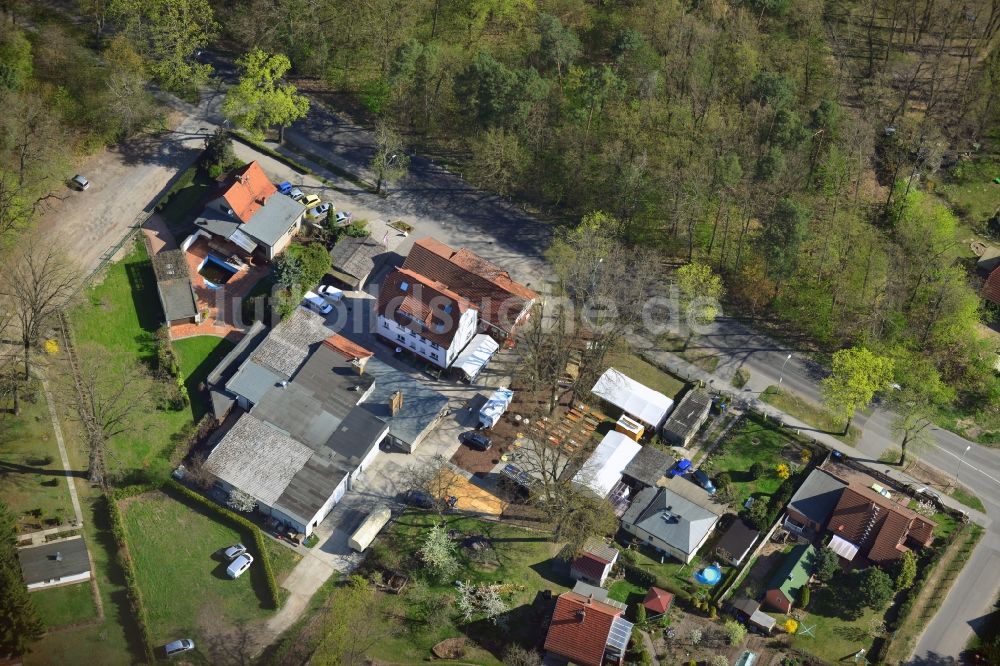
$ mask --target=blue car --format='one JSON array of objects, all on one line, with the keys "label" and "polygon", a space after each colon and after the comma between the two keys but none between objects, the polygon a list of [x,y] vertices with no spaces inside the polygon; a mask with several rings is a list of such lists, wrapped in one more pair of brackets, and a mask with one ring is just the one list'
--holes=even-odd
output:
[{"label": "blue car", "polygon": [[699,469],[692,474],[692,479],[702,487],[710,494],[714,494],[716,492],[716,488],[704,471]]},{"label": "blue car", "polygon": [[682,476],[688,472],[692,465],[691,461],[687,459],[680,459],[668,472],[668,476],[672,478],[677,475],[681,475]]},{"label": "blue car", "polygon": [[282,194],[288,195],[292,190],[292,186],[290,182],[285,181],[277,185],[278,192]]}]

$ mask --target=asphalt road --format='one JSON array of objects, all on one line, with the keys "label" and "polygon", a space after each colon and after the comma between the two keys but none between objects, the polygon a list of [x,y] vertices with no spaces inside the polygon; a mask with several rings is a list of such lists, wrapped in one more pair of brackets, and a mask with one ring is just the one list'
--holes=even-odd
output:
[{"label": "asphalt road", "polygon": [[[1000,513],[1000,451],[973,443],[952,432],[932,426],[933,445],[915,452],[923,462],[951,477],[955,477],[983,501],[987,513],[986,532],[945,602],[924,633],[914,653],[916,659],[930,660],[937,657],[959,657],[973,630],[980,625],[996,599],[1000,583]],[[822,401],[819,382],[826,374],[823,368],[810,360],[791,344],[781,344],[733,319],[719,318],[704,334],[694,338],[689,347],[711,351],[721,358],[715,374],[721,384],[728,384],[735,372],[742,367],[750,371],[750,379],[745,392],[750,398],[771,385],[780,384],[784,390],[818,403]],[[870,414],[858,414],[854,422],[863,432],[857,447],[864,456],[874,460],[888,448],[898,448],[899,438],[892,434],[893,413],[876,407]]]}]

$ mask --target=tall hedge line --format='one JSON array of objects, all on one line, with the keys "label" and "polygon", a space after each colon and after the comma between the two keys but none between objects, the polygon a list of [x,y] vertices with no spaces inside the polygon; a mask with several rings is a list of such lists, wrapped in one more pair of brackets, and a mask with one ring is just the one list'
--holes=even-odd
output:
[{"label": "tall hedge line", "polygon": [[166,483],[167,487],[189,500],[198,504],[238,528],[247,531],[252,535],[258,554],[258,558],[264,570],[269,597],[268,602],[272,609],[277,609],[280,603],[279,592],[266,546],[265,537],[259,528],[249,520],[236,514],[179,483],[171,477]]},{"label": "tall hedge line", "polygon": [[118,561],[123,571],[132,615],[137,623],[146,659],[150,663],[154,661],[153,642],[147,614],[138,584],[134,563],[129,552],[123,519],[118,504],[120,500],[138,495],[153,489],[152,486],[138,485],[111,491],[105,497],[112,528],[112,533],[116,543]]}]

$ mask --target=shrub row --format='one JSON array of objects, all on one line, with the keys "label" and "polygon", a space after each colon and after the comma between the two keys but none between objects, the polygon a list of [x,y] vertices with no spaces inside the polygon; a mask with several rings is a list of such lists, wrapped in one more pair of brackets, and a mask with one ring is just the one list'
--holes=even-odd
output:
[{"label": "shrub row", "polygon": [[146,492],[151,488],[144,486],[131,486],[119,490],[111,491],[105,497],[112,528],[112,533],[117,546],[117,555],[119,564],[123,571],[132,616],[137,624],[147,662],[151,664],[154,660],[152,636],[149,627],[148,617],[138,584],[134,565],[128,547],[124,526],[124,522],[118,506],[119,500]]},{"label": "shrub row", "polygon": [[215,417],[211,413],[207,413],[196,423],[188,423],[182,432],[177,435],[175,445],[169,456],[169,460],[172,467],[179,465],[187,456],[195,445],[209,435],[216,425]]},{"label": "shrub row", "polygon": [[252,535],[259,558],[264,571],[269,598],[268,603],[272,609],[277,609],[280,603],[279,592],[266,546],[265,537],[259,528],[249,520],[232,512],[198,493],[184,486],[172,478],[166,482],[166,486],[190,501],[194,502],[228,522],[237,528],[248,532]]}]

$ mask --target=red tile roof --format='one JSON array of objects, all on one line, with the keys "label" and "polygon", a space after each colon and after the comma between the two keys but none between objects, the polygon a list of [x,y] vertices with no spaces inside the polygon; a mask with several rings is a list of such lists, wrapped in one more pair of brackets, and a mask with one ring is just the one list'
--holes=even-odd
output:
[{"label": "red tile roof", "polygon": [[674,598],[673,594],[657,587],[650,587],[642,604],[650,611],[657,614],[665,613],[671,605]]},{"label": "red tile roof", "polygon": [[361,359],[366,359],[372,357],[374,353],[338,334],[335,334],[324,340],[323,344],[332,350],[338,353],[348,360]]},{"label": "red tile roof", "polygon": [[833,533],[858,546],[870,561],[879,563],[897,559],[908,549],[905,543],[909,538],[923,546],[930,545],[932,538],[933,524],[922,516],[882,495],[870,487],[852,479],[842,493],[829,521],[828,528]]},{"label": "red tile roof", "polygon": [[585,552],[572,561],[571,568],[589,579],[597,581],[601,581],[604,575],[605,569],[610,562],[593,554]]},{"label": "red tile roof", "polygon": [[456,333],[461,316],[474,305],[441,283],[408,269],[397,268],[386,276],[380,289],[377,313],[393,320],[446,349],[450,346]]},{"label": "red tile roof", "polygon": [[1000,267],[996,267],[989,275],[982,289],[981,294],[983,298],[996,304],[1000,304]]},{"label": "red tile roof", "polygon": [[544,649],[581,666],[601,666],[612,624],[616,618],[624,612],[620,609],[573,592],[566,592],[558,597],[544,645]]},{"label": "red tile roof", "polygon": [[254,161],[232,172],[223,188],[221,195],[226,201],[236,217],[242,222],[247,222],[264,204],[268,198],[277,192],[276,188],[263,171],[258,162]]},{"label": "red tile roof", "polygon": [[466,249],[456,250],[432,238],[423,238],[415,242],[402,267],[410,269],[444,284],[478,306],[484,319],[504,331],[510,331],[516,323],[515,319],[519,316],[528,304],[538,298],[537,293],[512,279],[507,271]]}]

